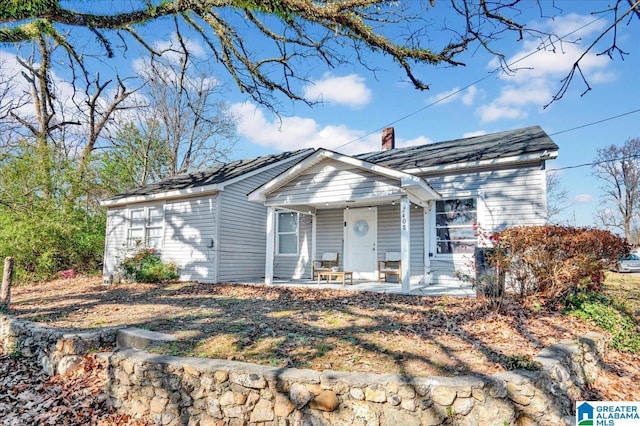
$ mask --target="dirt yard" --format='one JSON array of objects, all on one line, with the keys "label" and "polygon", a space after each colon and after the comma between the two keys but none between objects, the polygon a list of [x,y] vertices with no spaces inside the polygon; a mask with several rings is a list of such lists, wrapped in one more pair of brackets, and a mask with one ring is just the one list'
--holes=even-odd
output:
[{"label": "dirt yard", "polygon": [[[515,302],[507,302],[499,313],[486,311],[476,299],[420,297],[344,291],[237,285],[217,285],[192,283],[103,285],[100,278],[82,277],[14,288],[12,294],[12,315],[56,327],[82,329],[125,325],[171,333],[179,338],[178,342],[153,349],[161,353],[237,360],[275,366],[369,372],[452,376],[466,374],[486,375],[514,368],[535,368],[530,359],[541,349],[560,340],[571,340],[597,327],[575,317],[523,308]],[[593,386],[595,398],[606,400],[640,400],[640,356],[619,353],[612,350],[605,361],[606,374]]]}]

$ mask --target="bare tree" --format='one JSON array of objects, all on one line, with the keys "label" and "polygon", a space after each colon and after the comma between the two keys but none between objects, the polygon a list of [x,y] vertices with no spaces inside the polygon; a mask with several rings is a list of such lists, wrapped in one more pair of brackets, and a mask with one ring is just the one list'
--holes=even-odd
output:
[{"label": "bare tree", "polygon": [[54,176],[61,162],[74,163],[78,176],[74,181],[79,188],[64,185],[69,189],[68,196],[74,198],[86,181],[85,176],[91,155],[100,136],[104,131],[112,116],[118,111],[132,107],[124,102],[134,91],[127,88],[122,80],[118,79],[116,88],[111,92],[112,80],[101,82],[99,74],[93,77],[85,75],[68,83],[71,94],[62,92],[53,76],[53,55],[57,47],[44,37],[39,37],[28,58],[15,57],[22,67],[23,89],[20,102],[11,104],[7,109],[16,129],[16,136],[22,144],[30,145],[39,160],[35,172],[39,174],[40,190],[44,196],[50,198],[58,188]]},{"label": "bare tree", "polygon": [[[303,0],[176,0],[117,3],[117,7],[106,7],[104,2],[84,2],[81,9],[60,0],[24,0],[5,3],[0,19],[0,43],[15,43],[35,40],[46,35],[64,48],[80,73],[90,74],[90,61],[97,55],[102,60],[116,56],[116,51],[126,52],[130,45],[136,44],[156,55],[153,44],[140,31],[144,24],[172,17],[179,23],[180,31],[189,30],[198,34],[213,56],[243,92],[262,104],[272,106],[274,92],[283,94],[292,99],[304,100],[300,83],[308,79],[301,69],[313,61],[332,67],[357,60],[369,68],[373,63],[368,53],[381,54],[392,58],[406,74],[407,78],[417,88],[427,90],[428,86],[415,72],[416,64],[463,66],[462,54],[470,49],[483,49],[498,57],[506,69],[505,55],[496,48],[495,42],[513,33],[521,40],[527,35],[538,37],[546,44],[561,49],[562,43],[571,42],[525,24],[523,9],[532,5],[522,0],[441,0],[393,2],[386,0],[309,1]],[[640,18],[640,3],[636,0],[614,0],[611,5],[592,2],[596,13],[614,13],[614,22],[593,40],[588,40],[582,57],[576,61],[553,100],[561,98],[575,75],[582,77],[588,92],[589,86],[581,71],[580,64],[585,55],[606,39],[610,46],[600,53],[613,57],[626,54],[618,45],[618,34],[633,20]],[[553,3],[538,0],[533,5],[539,8],[541,17],[553,17],[562,11]],[[447,7],[460,19],[440,19],[437,13]],[[439,31],[448,35],[448,39],[439,43],[429,35]],[[87,43],[89,37],[97,40],[100,51],[95,51],[95,44]],[[253,37],[246,37],[248,29]]]},{"label": "bare tree", "polygon": [[547,193],[547,221],[550,223],[557,223],[558,217],[568,206],[568,191],[562,184],[559,174],[553,170],[549,170],[547,173],[546,187]]},{"label": "bare tree", "polygon": [[633,138],[628,140],[620,147],[613,145],[598,149],[594,167],[594,175],[603,182],[602,191],[603,189],[602,202],[605,208],[598,211],[597,216],[603,225],[609,227],[621,230],[626,238],[631,242],[634,225],[637,226],[640,216],[640,138]]},{"label": "bare tree", "polygon": [[142,80],[146,82],[141,94],[150,102],[147,107],[139,110],[138,120],[141,131],[159,139],[166,145],[168,162],[165,166],[168,175],[173,175],[201,168],[227,157],[235,143],[235,119],[223,97],[223,90],[217,79],[210,77],[214,74],[207,61],[197,63],[178,31],[172,44],[162,56],[151,57],[139,72]]}]

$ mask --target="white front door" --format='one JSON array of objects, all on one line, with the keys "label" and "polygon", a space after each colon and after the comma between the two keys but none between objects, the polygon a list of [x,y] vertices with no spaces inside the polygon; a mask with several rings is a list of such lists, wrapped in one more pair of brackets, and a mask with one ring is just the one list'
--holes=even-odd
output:
[{"label": "white front door", "polygon": [[369,208],[355,208],[345,210],[345,249],[344,270],[353,272],[353,278],[367,279],[372,280],[376,279],[377,257],[377,208],[373,207]]}]

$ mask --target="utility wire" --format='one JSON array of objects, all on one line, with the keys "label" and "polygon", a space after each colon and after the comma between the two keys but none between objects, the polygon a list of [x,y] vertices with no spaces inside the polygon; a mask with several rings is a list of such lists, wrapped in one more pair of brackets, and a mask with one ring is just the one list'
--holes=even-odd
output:
[{"label": "utility wire", "polygon": [[560,131],[549,134],[549,136],[554,136],[560,134],[566,133],[572,131],[598,124],[615,119],[625,116],[640,112],[640,109],[636,109],[631,111],[630,111],[596,121],[585,124],[575,127]]},{"label": "utility wire", "polygon": [[[554,41],[549,41],[544,43],[534,50],[512,62],[504,67],[501,66],[489,72],[486,76],[476,80],[426,105],[380,127],[364,135],[354,139],[336,147],[336,150],[361,140],[379,132],[385,128],[394,125],[411,117],[466,90],[471,87],[488,79],[496,73],[500,71],[508,70],[518,63],[544,50],[548,47],[553,45]],[[610,13],[599,17],[566,34],[555,41],[556,43],[564,40],[570,36],[595,23],[612,13]],[[607,121],[607,119],[574,128],[577,129],[598,123],[602,121]],[[638,110],[620,115],[620,117],[638,111]],[[570,129],[565,131],[554,133],[557,134],[567,132],[574,129]]]},{"label": "utility wire", "polygon": [[640,159],[640,154],[635,154],[633,155],[629,155],[622,157],[612,159],[597,161],[575,165],[556,168],[550,169],[551,172],[559,170],[573,169],[577,168],[593,166],[605,163],[620,161],[625,160],[636,159]]}]

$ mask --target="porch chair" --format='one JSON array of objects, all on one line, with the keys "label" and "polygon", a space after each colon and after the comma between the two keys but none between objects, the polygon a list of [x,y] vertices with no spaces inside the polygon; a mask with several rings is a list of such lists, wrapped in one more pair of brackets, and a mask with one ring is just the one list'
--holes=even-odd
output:
[{"label": "porch chair", "polygon": [[322,256],[322,260],[316,260],[312,261],[312,280],[316,280],[318,272],[331,271],[333,267],[338,267],[339,263],[339,256],[338,252],[324,252]]},{"label": "porch chair", "polygon": [[398,275],[398,282],[402,282],[401,265],[401,256],[400,252],[385,252],[385,260],[378,261],[378,282],[382,281],[384,275],[384,281],[388,281],[388,275]]}]

